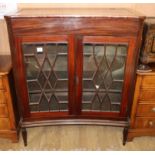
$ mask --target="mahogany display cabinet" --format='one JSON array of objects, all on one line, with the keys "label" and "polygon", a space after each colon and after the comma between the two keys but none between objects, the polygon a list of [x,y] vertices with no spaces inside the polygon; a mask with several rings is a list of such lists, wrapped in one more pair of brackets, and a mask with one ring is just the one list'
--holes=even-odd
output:
[{"label": "mahogany display cabinet", "polygon": [[122,9],[24,9],[12,15],[5,16],[8,28],[10,43],[13,65],[13,69],[17,95],[21,113],[22,121],[21,125],[25,146],[27,143],[27,135],[26,128],[36,126],[62,124],[91,124],[121,126],[128,126],[128,117],[132,103],[136,72],[136,67],[138,60],[144,17],[136,14],[128,10]]}]

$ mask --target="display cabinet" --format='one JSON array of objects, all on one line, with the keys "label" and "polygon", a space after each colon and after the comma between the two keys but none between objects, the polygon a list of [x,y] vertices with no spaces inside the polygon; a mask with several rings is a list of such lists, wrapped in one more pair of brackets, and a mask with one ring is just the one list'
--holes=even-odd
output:
[{"label": "display cabinet", "polygon": [[120,126],[126,126],[128,116],[132,102],[135,79],[135,74],[138,58],[144,17],[138,15],[128,10],[122,9],[94,9],[90,11],[89,9],[43,9],[22,10],[15,14],[11,15],[5,17],[8,28],[10,41],[16,89],[18,96],[18,101],[21,106],[21,115],[23,119],[21,124],[23,133],[23,137],[26,145],[26,128],[35,126],[61,124],[98,124]]}]

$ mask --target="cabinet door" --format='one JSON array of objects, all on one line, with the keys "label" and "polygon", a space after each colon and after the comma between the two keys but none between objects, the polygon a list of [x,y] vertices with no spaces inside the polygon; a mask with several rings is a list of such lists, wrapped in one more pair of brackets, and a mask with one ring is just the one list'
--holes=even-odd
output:
[{"label": "cabinet door", "polygon": [[[78,78],[77,86],[79,89],[76,95],[77,97],[81,95],[80,101],[78,98],[76,99],[79,105],[79,109],[82,115],[90,116],[111,117],[125,117],[126,113],[126,109],[130,99],[130,92],[129,91],[133,81],[132,78],[134,74],[135,62],[136,58],[135,56],[134,43],[132,39],[128,38],[115,37],[111,37],[105,36],[106,37],[94,36],[85,36],[81,42],[83,47],[82,52],[80,52],[82,62],[79,57],[77,68],[77,80]],[[134,59],[132,59],[134,55]]]},{"label": "cabinet door", "polygon": [[19,71],[21,76],[18,82],[23,92],[20,92],[22,103],[24,116],[27,117],[45,116],[62,117],[72,113],[71,105],[68,104],[73,104],[73,98],[69,97],[75,95],[71,94],[75,92],[72,90],[74,86],[73,79],[74,69],[72,65],[70,65],[70,59],[74,58],[74,53],[71,49],[70,44],[71,39],[66,36],[60,36],[40,37],[36,37],[25,37],[21,38],[16,42],[20,42],[20,46],[19,50],[21,54],[21,58],[19,58],[18,62],[20,61],[22,65],[20,66]]}]

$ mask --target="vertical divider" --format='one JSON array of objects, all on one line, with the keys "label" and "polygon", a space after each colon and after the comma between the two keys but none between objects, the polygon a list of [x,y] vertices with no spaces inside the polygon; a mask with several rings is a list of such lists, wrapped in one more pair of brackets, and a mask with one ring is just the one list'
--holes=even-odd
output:
[{"label": "vertical divider", "polygon": [[69,45],[68,49],[69,47],[68,52],[68,77],[69,83],[68,87],[69,87],[68,91],[69,109],[69,113],[70,115],[74,115],[75,113],[75,48],[76,42],[75,44],[75,39],[74,35],[70,35],[69,37],[69,41],[68,45]]},{"label": "vertical divider", "polygon": [[68,62],[69,86],[69,113],[70,115],[74,115],[76,116],[80,114],[81,112],[82,88],[82,77],[83,59],[83,51],[82,40],[82,36],[69,35],[69,47]]},{"label": "vertical divider", "polygon": [[80,115],[81,114],[82,104],[82,85],[83,69],[83,40],[82,42],[83,37],[81,36],[77,36],[76,39],[76,76],[75,81],[76,85],[75,89],[76,87],[75,91],[76,95],[75,94],[75,99],[76,107],[75,105],[76,111],[76,115]]}]

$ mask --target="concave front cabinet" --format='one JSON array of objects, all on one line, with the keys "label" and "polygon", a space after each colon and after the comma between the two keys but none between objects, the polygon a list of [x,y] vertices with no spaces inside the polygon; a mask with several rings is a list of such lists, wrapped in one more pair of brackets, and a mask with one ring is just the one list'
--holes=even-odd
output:
[{"label": "concave front cabinet", "polygon": [[119,126],[123,126],[127,125],[127,117],[129,113],[132,102],[135,79],[136,66],[138,58],[141,35],[144,18],[129,13],[129,18],[125,14],[125,10],[117,14],[117,10],[110,10],[115,16],[105,15],[108,10],[97,10],[95,14],[91,17],[81,13],[77,16],[71,15],[64,16],[58,15],[52,16],[53,10],[45,11],[45,13],[52,12],[48,15],[31,16],[32,10],[26,10],[22,16],[22,11],[15,15],[4,17],[6,18],[9,34],[16,90],[22,118],[22,127],[27,127],[44,125],[57,124],[106,124]]},{"label": "concave front cabinet", "polygon": [[104,118],[119,120],[125,120],[128,101],[130,94],[128,93],[131,83],[132,83],[130,73],[129,75],[132,60],[129,58],[134,56],[133,47],[134,41],[130,38],[102,36],[64,35],[53,35],[49,36],[38,36],[37,38],[32,36],[28,37],[17,37],[16,42],[16,47],[18,47],[18,53],[20,56],[18,61],[20,62],[19,71],[22,77],[18,77],[20,85],[22,85],[22,91],[19,93],[22,98],[23,110],[24,117],[26,120],[42,118],[42,119],[53,118]]}]

